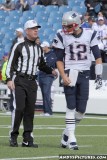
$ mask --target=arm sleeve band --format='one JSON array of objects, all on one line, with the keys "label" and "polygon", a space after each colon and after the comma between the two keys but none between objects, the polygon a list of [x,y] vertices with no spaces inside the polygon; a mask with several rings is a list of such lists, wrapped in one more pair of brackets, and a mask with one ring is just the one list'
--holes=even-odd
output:
[{"label": "arm sleeve band", "polygon": [[101,64],[96,64],[95,69],[95,74],[98,75],[102,75],[103,69],[103,65]]},{"label": "arm sleeve band", "polygon": [[95,60],[99,58],[101,58],[101,54],[99,49],[97,45],[92,47],[91,48],[92,52],[94,56]]},{"label": "arm sleeve band", "polygon": [[65,54],[64,49],[53,48],[57,58],[57,61],[63,61]]}]

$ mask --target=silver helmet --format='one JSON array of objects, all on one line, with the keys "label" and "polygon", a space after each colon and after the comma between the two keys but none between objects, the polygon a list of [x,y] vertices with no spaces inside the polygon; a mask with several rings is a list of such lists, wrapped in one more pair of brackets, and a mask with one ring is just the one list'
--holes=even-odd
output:
[{"label": "silver helmet", "polygon": [[81,24],[81,20],[80,16],[77,12],[73,11],[71,11],[64,13],[64,14],[62,18],[62,23],[63,31],[67,34],[71,34],[76,30],[78,30]]}]

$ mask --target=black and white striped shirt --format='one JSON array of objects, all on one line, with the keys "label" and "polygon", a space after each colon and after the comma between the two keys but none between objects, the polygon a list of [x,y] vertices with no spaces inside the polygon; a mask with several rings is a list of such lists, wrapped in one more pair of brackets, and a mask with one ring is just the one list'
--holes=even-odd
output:
[{"label": "black and white striped shirt", "polygon": [[22,42],[17,43],[13,46],[10,57],[8,63],[6,71],[7,79],[7,81],[12,79],[12,76],[14,72],[19,72],[24,73],[28,75],[35,75],[37,66],[38,58],[40,54],[41,57],[41,53],[42,51],[40,47],[36,45],[34,41],[31,41],[26,38],[24,38],[26,39]]}]

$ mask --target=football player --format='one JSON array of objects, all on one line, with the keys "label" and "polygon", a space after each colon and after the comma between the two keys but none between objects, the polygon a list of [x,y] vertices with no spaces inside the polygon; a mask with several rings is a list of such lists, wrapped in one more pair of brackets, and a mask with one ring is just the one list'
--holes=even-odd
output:
[{"label": "football player", "polygon": [[64,86],[64,90],[67,106],[66,111],[66,115],[65,119],[66,127],[63,133],[62,139],[61,142],[61,146],[64,148],[69,147],[69,149],[78,150],[77,139],[76,141],[75,132],[75,126],[76,122],[78,122],[82,119],[84,115],[86,110],[87,102],[89,95],[89,81],[90,77],[91,55],[91,51],[92,51],[95,58],[96,64],[95,68],[96,78],[96,89],[98,89],[102,87],[102,72],[103,70],[101,57],[100,52],[98,46],[98,42],[96,34],[96,31],[93,31],[89,29],[82,29],[81,26],[81,21],[80,16],[77,12],[71,11],[64,13],[63,17],[62,18],[62,29],[57,31],[57,33],[53,41],[52,47],[53,46],[56,53],[57,59],[57,67],[59,71],[63,81]]}]

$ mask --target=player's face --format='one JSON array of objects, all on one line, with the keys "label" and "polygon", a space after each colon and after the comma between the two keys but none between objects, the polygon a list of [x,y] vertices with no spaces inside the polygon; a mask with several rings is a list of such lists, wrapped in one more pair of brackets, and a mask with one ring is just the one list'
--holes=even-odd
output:
[{"label": "player's face", "polygon": [[32,28],[28,28],[26,31],[26,32],[28,39],[33,40],[35,40],[38,35],[38,27],[34,27]]},{"label": "player's face", "polygon": [[78,25],[79,24],[72,23],[74,24],[66,25],[68,26],[64,25],[62,26],[63,28],[64,33],[67,34],[73,34],[75,30]]}]

